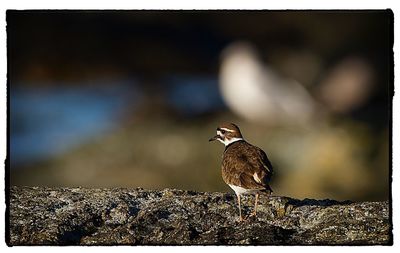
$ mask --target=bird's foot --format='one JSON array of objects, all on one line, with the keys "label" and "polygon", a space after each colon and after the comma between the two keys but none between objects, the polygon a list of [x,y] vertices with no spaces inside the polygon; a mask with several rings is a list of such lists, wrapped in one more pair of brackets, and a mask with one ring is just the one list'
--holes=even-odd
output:
[{"label": "bird's foot", "polygon": [[248,220],[252,217],[255,217],[256,215],[256,213],[251,213],[251,214],[245,217],[241,216],[239,216],[239,220],[238,218],[239,223],[244,222],[250,221]]},{"label": "bird's foot", "polygon": [[248,221],[249,217],[250,216],[244,216],[246,217],[240,216],[239,217],[239,224],[240,222],[244,222]]},{"label": "bird's foot", "polygon": [[254,217],[252,216],[256,217],[257,215],[257,213],[256,212],[252,212],[248,217]]}]

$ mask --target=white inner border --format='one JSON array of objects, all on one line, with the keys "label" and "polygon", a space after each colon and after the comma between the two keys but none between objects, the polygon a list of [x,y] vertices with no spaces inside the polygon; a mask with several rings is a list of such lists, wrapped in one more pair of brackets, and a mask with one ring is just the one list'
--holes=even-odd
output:
[{"label": "white inner border", "polygon": [[[4,83],[0,87],[0,121],[0,138],[2,142],[0,146],[0,155],[4,162],[6,154],[6,86],[7,58],[6,49],[6,20],[5,13],[6,9],[186,9],[190,10],[197,9],[314,9],[382,9],[392,8],[394,14],[394,30],[395,78],[395,87],[399,87],[399,56],[400,26],[398,21],[400,10],[398,1],[382,0],[378,1],[366,0],[362,1],[350,0],[342,1],[292,0],[269,1],[263,0],[250,0],[244,1],[234,0],[226,1],[210,0],[194,1],[162,0],[132,1],[91,1],[71,0],[67,1],[31,0],[20,0],[16,1],[4,0],[0,2],[1,42],[0,52],[1,62],[0,75]],[[352,252],[356,251],[363,252],[387,251],[398,252],[400,243],[399,216],[400,211],[399,190],[400,173],[399,150],[400,146],[399,129],[399,117],[400,103],[398,98],[399,94],[399,88],[393,100],[393,134],[392,138],[393,148],[393,175],[392,192],[393,200],[394,247],[377,246],[373,247],[357,247],[353,246],[333,247],[326,246],[318,247],[310,247],[298,246],[282,247],[278,246],[258,247],[251,246],[245,247],[207,247],[207,251],[220,252],[225,249],[232,253],[247,251],[270,250],[281,252],[306,251],[311,253],[327,252]],[[10,248],[5,245],[4,239],[5,201],[3,192],[0,196],[0,205],[2,210],[0,219],[2,223],[0,227],[2,236],[1,245],[4,251],[24,252],[28,250],[32,252],[52,252],[56,250],[60,252],[80,251],[89,252],[109,252],[110,250],[120,252],[188,252],[204,252],[205,248],[201,246],[197,247],[190,246],[176,247],[141,246],[129,247],[46,247],[16,247]],[[0,188],[4,190],[4,180],[1,179]],[[4,168],[1,172],[4,179]]]}]

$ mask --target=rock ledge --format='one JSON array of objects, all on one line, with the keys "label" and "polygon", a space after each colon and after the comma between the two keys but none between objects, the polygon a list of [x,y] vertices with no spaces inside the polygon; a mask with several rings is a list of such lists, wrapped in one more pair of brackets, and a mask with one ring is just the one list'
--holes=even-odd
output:
[{"label": "rock ledge", "polygon": [[[253,217],[240,224],[237,219],[238,213],[236,199],[233,194],[213,192],[209,193],[167,189],[159,191],[152,190],[115,188],[109,189],[20,187],[12,187],[10,191],[9,220],[9,235],[6,242],[10,245],[185,245],[189,244],[236,245],[250,244],[255,245],[295,245],[324,244],[389,245],[393,244],[388,202],[371,202],[355,203],[330,200],[314,200],[310,199],[300,200],[284,197],[273,197],[261,196],[257,217]],[[253,209],[253,197],[248,196],[243,202],[245,214]]]}]

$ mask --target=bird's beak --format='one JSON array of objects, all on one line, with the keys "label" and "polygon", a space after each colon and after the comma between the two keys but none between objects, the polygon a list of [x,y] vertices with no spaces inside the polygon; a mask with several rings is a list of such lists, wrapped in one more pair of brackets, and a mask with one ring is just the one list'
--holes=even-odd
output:
[{"label": "bird's beak", "polygon": [[219,140],[219,135],[216,135],[208,140],[211,141],[209,142],[217,140],[218,138]]}]

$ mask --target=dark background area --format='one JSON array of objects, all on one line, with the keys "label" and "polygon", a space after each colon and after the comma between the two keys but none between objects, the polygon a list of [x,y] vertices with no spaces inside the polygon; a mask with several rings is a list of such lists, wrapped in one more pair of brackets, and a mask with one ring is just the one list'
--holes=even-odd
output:
[{"label": "dark background area", "polygon": [[205,191],[229,191],[220,175],[220,162],[223,146],[208,141],[221,121],[238,123],[246,140],[266,150],[276,170],[272,185],[276,194],[304,198],[328,198],[362,200],[383,200],[389,197],[389,137],[390,105],[393,89],[393,23],[391,11],[7,11],[8,82],[10,109],[10,181],[12,185],[46,185],[51,186],[177,188]]}]

